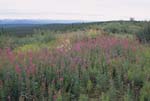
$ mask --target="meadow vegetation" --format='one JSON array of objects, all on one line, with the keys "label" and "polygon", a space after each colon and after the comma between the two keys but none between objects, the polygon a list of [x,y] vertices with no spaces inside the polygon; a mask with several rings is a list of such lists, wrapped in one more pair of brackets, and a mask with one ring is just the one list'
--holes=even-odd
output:
[{"label": "meadow vegetation", "polygon": [[150,28],[147,24],[150,22],[123,22],[119,21],[117,22],[90,23],[88,24],[66,25],[66,29],[61,28],[54,31],[55,30],[42,29],[34,30],[34,34],[30,34],[21,36],[1,33],[0,36],[0,101],[70,101],[149,101],[150,99],[150,53],[150,48],[149,44],[150,40]]}]

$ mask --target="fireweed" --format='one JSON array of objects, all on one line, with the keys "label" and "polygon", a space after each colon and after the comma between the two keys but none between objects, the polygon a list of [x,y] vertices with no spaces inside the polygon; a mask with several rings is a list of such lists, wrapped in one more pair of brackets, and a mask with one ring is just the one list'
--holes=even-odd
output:
[{"label": "fireweed", "polygon": [[[62,47],[56,47],[54,50],[42,49],[40,51],[34,52],[30,51],[25,53],[21,52],[16,53],[12,50],[8,48],[6,50],[0,49],[0,97],[3,101],[8,100],[21,100],[19,99],[27,100],[31,99],[32,100],[50,100],[48,101],[64,100],[66,101],[75,99],[76,100],[81,100],[82,96],[86,95],[90,98],[102,99],[106,97],[106,95],[109,100],[112,97],[117,98],[113,100],[119,100],[124,98],[129,91],[126,89],[130,89],[132,94],[132,98],[140,99],[137,96],[141,93],[134,93],[139,92],[142,87],[139,82],[134,80],[134,74],[129,76],[129,68],[135,68],[141,65],[140,57],[136,54],[139,50],[140,46],[138,42],[136,41],[124,38],[120,39],[115,37],[109,36],[99,36],[95,38],[86,38],[79,40],[74,43],[67,42],[70,44]],[[69,50],[65,51],[68,46]],[[140,89],[137,92],[136,88]],[[144,78],[146,76],[143,74]]]}]

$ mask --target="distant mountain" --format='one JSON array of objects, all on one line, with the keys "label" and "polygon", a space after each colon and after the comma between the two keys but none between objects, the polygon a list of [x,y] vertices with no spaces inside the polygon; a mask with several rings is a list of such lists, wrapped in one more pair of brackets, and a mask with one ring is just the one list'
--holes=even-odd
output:
[{"label": "distant mountain", "polygon": [[16,19],[12,20],[13,19],[3,19],[5,20],[0,20],[0,24],[66,24],[77,23],[81,23],[86,21],[72,20],[38,20],[28,19],[30,20],[26,19],[19,19],[21,20]]}]

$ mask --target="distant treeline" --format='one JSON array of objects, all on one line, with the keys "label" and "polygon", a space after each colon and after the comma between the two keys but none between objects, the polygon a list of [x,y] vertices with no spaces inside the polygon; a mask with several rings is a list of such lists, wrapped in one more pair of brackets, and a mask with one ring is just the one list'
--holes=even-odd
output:
[{"label": "distant treeline", "polygon": [[72,31],[83,30],[92,29],[99,30],[103,29],[105,31],[109,33],[117,33],[121,34],[123,33],[134,34],[140,30],[141,29],[142,29],[145,24],[150,22],[144,21],[108,21],[106,22],[99,22],[83,23],[67,24],[43,24],[45,25],[37,24],[14,24],[4,25],[0,25],[0,34],[4,34],[22,36],[30,34],[37,34],[34,32],[37,32],[39,30],[41,32],[46,30],[54,32],[63,32]]}]

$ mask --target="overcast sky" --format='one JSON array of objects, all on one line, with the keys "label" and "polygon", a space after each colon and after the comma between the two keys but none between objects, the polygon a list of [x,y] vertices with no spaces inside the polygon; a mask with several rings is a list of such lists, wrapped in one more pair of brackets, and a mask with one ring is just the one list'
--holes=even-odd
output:
[{"label": "overcast sky", "polygon": [[134,17],[135,19],[142,20],[150,20],[150,0],[0,0],[0,19],[9,19],[7,18],[16,19],[32,19],[30,18],[39,19],[44,19],[73,20],[100,20],[98,21],[105,20],[125,20],[131,18],[129,17]]}]

